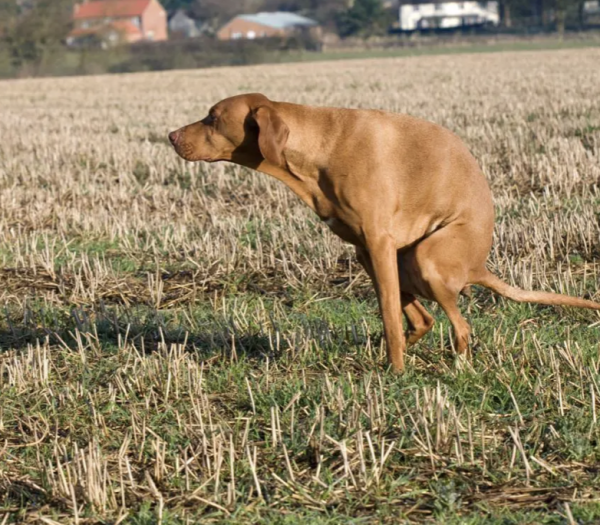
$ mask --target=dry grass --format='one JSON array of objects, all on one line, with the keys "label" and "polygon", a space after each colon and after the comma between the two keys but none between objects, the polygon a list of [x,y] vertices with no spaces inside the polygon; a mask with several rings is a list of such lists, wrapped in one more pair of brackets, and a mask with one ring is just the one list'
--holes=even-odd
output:
[{"label": "dry grass", "polygon": [[400,379],[382,370],[381,329],[370,287],[347,246],[332,236],[292,194],[277,182],[232,165],[186,165],[164,140],[168,131],[203,116],[214,101],[239,92],[260,91],[275,99],[320,105],[382,108],[428,118],[452,129],[468,143],[490,180],[497,208],[496,240],[489,267],[512,283],[598,299],[600,240],[600,53],[599,49],[350,61],[51,80],[10,81],[0,84],[0,256],[4,318],[0,326],[0,491],[0,522],[45,522],[176,523],[190,521],[345,522],[349,520],[472,522],[583,522],[600,519],[598,481],[599,317],[594,312],[507,304],[481,291],[466,305],[476,336],[474,363],[453,363],[446,322],[436,309],[437,329],[409,353],[408,372]]}]

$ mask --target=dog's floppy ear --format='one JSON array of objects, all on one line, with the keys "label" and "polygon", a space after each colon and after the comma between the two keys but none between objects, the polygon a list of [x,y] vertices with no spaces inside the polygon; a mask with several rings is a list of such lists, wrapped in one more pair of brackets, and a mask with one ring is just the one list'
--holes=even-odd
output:
[{"label": "dog's floppy ear", "polygon": [[259,149],[262,155],[267,161],[276,166],[280,166],[283,162],[282,153],[289,135],[289,129],[276,110],[269,106],[264,105],[256,108],[253,112],[253,117],[259,129],[258,140]]}]

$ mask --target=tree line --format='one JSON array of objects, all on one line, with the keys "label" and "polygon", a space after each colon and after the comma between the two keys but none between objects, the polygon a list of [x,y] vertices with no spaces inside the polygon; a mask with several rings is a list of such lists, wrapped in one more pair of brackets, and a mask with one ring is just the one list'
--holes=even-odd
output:
[{"label": "tree line", "polygon": [[[349,31],[366,33],[381,31],[382,22],[389,21],[390,15],[383,7],[381,0],[160,0],[167,10],[183,9],[199,19],[222,23],[236,14],[243,12],[251,13],[261,11],[291,11],[304,13],[314,18],[327,27],[334,28],[340,32]],[[584,25],[584,0],[499,0],[500,11],[504,28],[517,24],[536,23],[540,25],[569,20],[574,24]],[[391,3],[394,7],[392,17],[396,14],[397,5],[403,3],[411,4],[411,0],[399,0]]]},{"label": "tree line", "polygon": [[[168,11],[183,9],[193,17],[202,21],[215,30],[237,14],[264,11],[293,11],[314,18],[328,31],[338,33],[341,37],[385,34],[390,26],[397,20],[398,6],[385,8],[382,0],[159,0]],[[29,69],[28,73],[34,74],[52,61],[64,56],[64,41],[71,28],[71,16],[75,0],[0,0],[0,70],[9,68],[16,71]],[[507,28],[532,24],[555,27],[560,33],[564,32],[567,23],[581,27],[584,23],[584,0],[499,0],[502,25]],[[396,0],[410,4],[410,0]]]}]

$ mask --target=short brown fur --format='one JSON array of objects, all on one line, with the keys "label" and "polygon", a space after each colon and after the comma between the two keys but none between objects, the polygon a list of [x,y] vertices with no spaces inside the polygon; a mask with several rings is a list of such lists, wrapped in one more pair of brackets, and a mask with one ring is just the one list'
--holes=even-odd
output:
[{"label": "short brown fur", "polygon": [[[169,137],[179,155],[190,161],[229,161],[258,170],[284,182],[341,238],[355,246],[358,259],[374,283],[384,324],[388,361],[396,371],[403,370],[405,346],[416,342],[433,327],[434,320],[416,297],[422,297],[439,303],[453,324],[455,349],[460,353],[467,353],[470,328],[457,307],[458,294],[469,292],[469,284],[479,284],[515,301],[600,309],[600,303],[558,294],[522,290],[508,285],[487,271],[485,264],[492,244],[494,213],[490,189],[474,158],[456,135],[435,124],[409,116],[370,110],[315,107],[272,101],[260,94],[247,94],[228,98],[214,105],[205,119],[172,132]],[[402,331],[402,311],[408,320],[408,333]]]}]

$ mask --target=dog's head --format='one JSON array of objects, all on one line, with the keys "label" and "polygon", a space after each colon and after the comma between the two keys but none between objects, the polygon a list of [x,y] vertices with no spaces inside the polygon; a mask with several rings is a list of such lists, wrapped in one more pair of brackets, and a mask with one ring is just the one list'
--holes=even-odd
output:
[{"label": "dog's head", "polygon": [[169,134],[169,139],[179,156],[189,161],[205,161],[210,162],[226,160],[249,166],[255,167],[265,160],[277,167],[283,163],[282,153],[289,134],[289,129],[280,116],[273,103],[262,94],[246,94],[224,99],[212,107],[205,118],[195,123],[183,127]]}]

